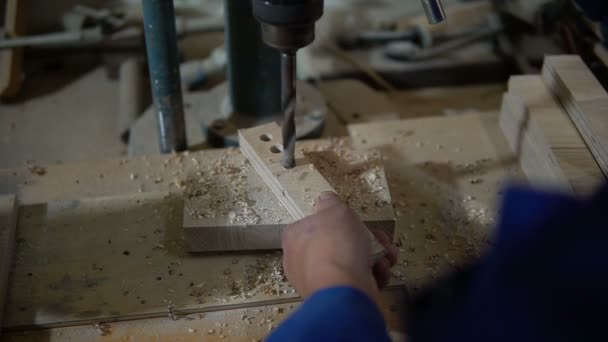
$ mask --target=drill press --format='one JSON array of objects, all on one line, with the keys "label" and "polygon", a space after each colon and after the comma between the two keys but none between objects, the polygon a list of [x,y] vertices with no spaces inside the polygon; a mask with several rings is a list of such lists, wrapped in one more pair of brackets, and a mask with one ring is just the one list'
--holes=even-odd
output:
[{"label": "drill press", "polygon": [[[296,51],[312,43],[315,37],[315,23],[322,17],[324,0],[252,0],[253,14],[262,25],[262,39],[268,45],[279,50],[281,54],[281,94],[283,114],[284,115],[282,127],[283,143],[283,157],[280,163],[289,170],[295,166],[294,156],[295,152],[296,130],[295,122],[296,88]],[[445,14],[440,0],[422,0],[422,4],[428,19],[429,23],[439,23],[445,19]]]}]

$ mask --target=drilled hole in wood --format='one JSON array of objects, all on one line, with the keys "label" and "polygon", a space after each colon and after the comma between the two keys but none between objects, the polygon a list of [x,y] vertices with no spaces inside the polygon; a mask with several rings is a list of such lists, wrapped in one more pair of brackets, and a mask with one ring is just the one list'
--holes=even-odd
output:
[{"label": "drilled hole in wood", "polygon": [[270,151],[273,153],[278,154],[276,153],[281,153],[283,151],[283,147],[280,145],[274,145],[270,147]]},{"label": "drilled hole in wood", "polygon": [[267,142],[271,141],[273,137],[272,136],[271,134],[267,133],[260,135],[260,140],[266,142]]}]

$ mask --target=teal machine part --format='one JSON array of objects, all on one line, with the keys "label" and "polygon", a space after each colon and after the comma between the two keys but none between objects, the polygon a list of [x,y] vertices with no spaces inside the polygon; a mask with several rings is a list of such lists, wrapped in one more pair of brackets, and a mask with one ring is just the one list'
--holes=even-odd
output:
[{"label": "teal machine part", "polygon": [[225,0],[226,38],[228,65],[228,79],[229,95],[233,110],[237,115],[250,116],[259,118],[277,115],[281,111],[280,86],[281,88],[280,56],[279,52],[263,43],[260,26],[252,14],[252,4],[250,0]]},{"label": "teal machine part", "polygon": [[172,0],[142,0],[144,19],[146,47],[154,105],[156,110],[157,123],[161,153],[168,153],[187,149],[183,102],[179,69],[179,60],[174,6]]}]

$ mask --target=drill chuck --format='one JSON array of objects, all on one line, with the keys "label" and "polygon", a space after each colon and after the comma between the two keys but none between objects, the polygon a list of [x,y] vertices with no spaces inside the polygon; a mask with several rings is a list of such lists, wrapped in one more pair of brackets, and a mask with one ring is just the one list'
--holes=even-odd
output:
[{"label": "drill chuck", "polygon": [[284,52],[293,52],[308,45],[314,41],[315,35],[315,23],[323,14],[324,0],[252,0],[253,8],[253,14],[261,24],[262,28],[262,39],[268,45]]}]

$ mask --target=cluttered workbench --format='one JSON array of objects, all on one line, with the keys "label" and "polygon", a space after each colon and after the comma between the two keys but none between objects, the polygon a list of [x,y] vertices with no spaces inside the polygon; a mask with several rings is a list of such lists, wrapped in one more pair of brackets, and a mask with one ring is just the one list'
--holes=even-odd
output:
[{"label": "cluttered workbench", "polygon": [[[403,335],[407,298],[444,274],[464,267],[490,248],[503,188],[514,182],[582,195],[589,194],[606,180],[605,155],[608,144],[599,111],[608,104],[608,95],[578,56],[546,57],[542,73],[511,77],[508,85],[454,86],[418,90],[376,89],[355,79],[325,80],[297,87],[299,95],[283,96],[283,102],[269,104],[282,116],[286,98],[297,97],[294,116],[297,128],[315,137],[295,144],[295,168],[272,169],[284,152],[278,127],[264,126],[270,119],[250,118],[238,110],[223,111],[222,94],[238,91],[254,80],[244,80],[232,70],[231,83],[203,94],[185,91],[181,104],[175,89],[153,88],[153,97],[169,95],[170,101],[152,106],[131,126],[128,156],[57,163],[28,162],[25,166],[0,169],[0,211],[0,267],[1,341],[107,340],[260,341],[302,302],[283,274],[280,247],[280,230],[295,219],[293,212],[314,205],[315,190],[331,188],[344,198],[370,228],[385,230],[399,250],[399,261],[392,271],[390,285],[381,292],[381,309],[394,339]],[[108,82],[97,69],[75,85],[68,85],[48,101],[71,96],[85,86]],[[154,62],[161,68],[177,56]],[[290,195],[293,203],[282,200],[280,192]],[[321,115],[323,123],[320,135],[316,123]],[[156,125],[156,119],[165,122],[166,131]],[[230,21],[243,14],[234,9]],[[1,107],[15,112],[24,108]],[[248,105],[244,99],[234,107]]]}]

